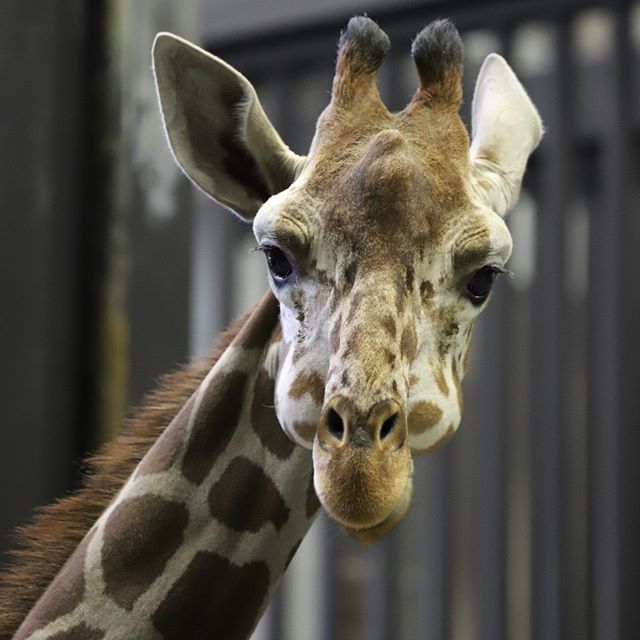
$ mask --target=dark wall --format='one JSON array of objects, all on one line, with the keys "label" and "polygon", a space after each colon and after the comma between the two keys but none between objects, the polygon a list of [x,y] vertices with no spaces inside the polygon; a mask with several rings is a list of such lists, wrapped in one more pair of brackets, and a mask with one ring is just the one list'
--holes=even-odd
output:
[{"label": "dark wall", "polygon": [[80,261],[78,222],[83,194],[83,168],[81,162],[85,123],[84,95],[85,9],[82,2],[63,0],[54,3],[6,1],[0,5],[0,98],[3,121],[0,131],[0,191],[3,212],[0,216],[2,328],[0,332],[0,379],[2,383],[2,426],[0,430],[0,530],[2,534],[27,516],[33,504],[49,501],[68,487],[73,471],[68,464],[70,453],[77,449],[75,427],[78,408],[80,330],[78,313]]}]

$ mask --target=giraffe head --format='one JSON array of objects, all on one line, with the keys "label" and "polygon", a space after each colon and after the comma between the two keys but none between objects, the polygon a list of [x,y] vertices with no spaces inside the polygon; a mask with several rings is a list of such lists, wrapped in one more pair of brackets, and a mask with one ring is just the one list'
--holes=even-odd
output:
[{"label": "giraffe head", "polygon": [[412,496],[412,454],[434,449],[448,439],[458,427],[463,409],[460,381],[465,372],[471,330],[511,252],[511,238],[503,218],[517,196],[528,157],[543,133],[539,116],[513,72],[501,57],[490,54],[479,73],[473,103],[472,142],[460,118],[462,45],[457,30],[447,21],[435,21],[418,34],[411,49],[420,81],[413,97],[404,110],[391,114],[380,99],[375,77],[390,44],[386,35],[369,18],[352,18],[341,38],[330,103],[320,117],[308,156],[297,156],[287,148],[269,122],[250,83],[229,65],[177,37],[161,33],[154,46],[155,72],[166,131],[177,162],[200,188],[246,220],[252,220],[257,243],[266,256],[272,289],[280,304],[282,339],[279,347],[275,404],[281,426],[294,441],[313,450],[316,492],[331,516],[362,540],[375,540],[404,516]]}]

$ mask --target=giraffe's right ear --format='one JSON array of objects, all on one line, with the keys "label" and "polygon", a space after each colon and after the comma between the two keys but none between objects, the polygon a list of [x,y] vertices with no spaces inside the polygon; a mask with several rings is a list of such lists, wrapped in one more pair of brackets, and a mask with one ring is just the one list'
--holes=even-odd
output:
[{"label": "giraffe's right ear", "polygon": [[483,63],[478,76],[472,107],[472,143],[470,151],[472,164],[473,183],[478,196],[499,215],[504,216],[516,201],[529,155],[537,147],[543,134],[543,127],[539,114],[518,79],[505,60],[497,54],[490,54]]},{"label": "giraffe's right ear", "polygon": [[251,83],[237,71],[223,61],[173,34],[161,33],[156,36],[153,48],[153,70],[166,134],[177,163],[194,183],[213,198],[247,220],[251,220],[267,198],[289,187],[301,170],[305,159],[289,150],[273,127],[262,108]]}]

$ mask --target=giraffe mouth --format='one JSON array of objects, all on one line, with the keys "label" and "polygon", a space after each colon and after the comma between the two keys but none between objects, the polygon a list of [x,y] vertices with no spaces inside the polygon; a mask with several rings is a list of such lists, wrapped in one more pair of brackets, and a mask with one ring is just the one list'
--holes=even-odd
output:
[{"label": "giraffe mouth", "polygon": [[410,506],[413,492],[413,483],[411,475],[407,481],[404,491],[398,503],[392,512],[383,520],[378,524],[363,528],[355,528],[342,525],[345,530],[355,539],[361,543],[369,544],[377,542],[381,539],[397,524],[404,518]]},{"label": "giraffe mouth", "polygon": [[405,445],[390,452],[371,448],[348,446],[332,452],[325,450],[316,439],[313,451],[315,490],[328,515],[361,542],[375,542],[404,517],[410,505],[413,486],[412,480],[413,464],[409,445]]}]

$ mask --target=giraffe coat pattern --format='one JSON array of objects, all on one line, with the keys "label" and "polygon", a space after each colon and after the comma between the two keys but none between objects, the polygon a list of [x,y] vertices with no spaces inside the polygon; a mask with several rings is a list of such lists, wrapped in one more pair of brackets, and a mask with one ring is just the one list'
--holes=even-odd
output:
[{"label": "giraffe coat pattern", "polygon": [[[271,272],[271,291],[233,330],[210,363],[177,376],[151,398],[125,434],[92,462],[93,473],[79,493],[45,510],[23,532],[25,542],[0,589],[23,606],[0,609],[0,638],[40,640],[56,638],[248,638],[277,583],[321,506],[357,540],[374,543],[405,516],[413,494],[413,455],[442,446],[457,430],[463,409],[461,379],[465,372],[472,327],[511,251],[511,238],[502,218],[516,199],[528,156],[542,137],[541,119],[505,60],[492,53],[481,69],[474,98],[472,141],[460,119],[462,42],[451,22],[437,20],[418,34],[411,48],[420,83],[410,103],[399,113],[388,112],[376,88],[376,75],[390,46],[386,34],[368,17],[354,17],[341,37],[330,103],[322,113],[307,157],[291,153],[270,123],[250,82],[226,63],[174,35],[159,34],[154,45],[154,71],[167,138],[175,159],[197,186],[245,220],[250,220]],[[37,548],[42,537],[53,543],[64,537],[52,569],[38,569],[33,585],[21,577],[43,557]]]}]

